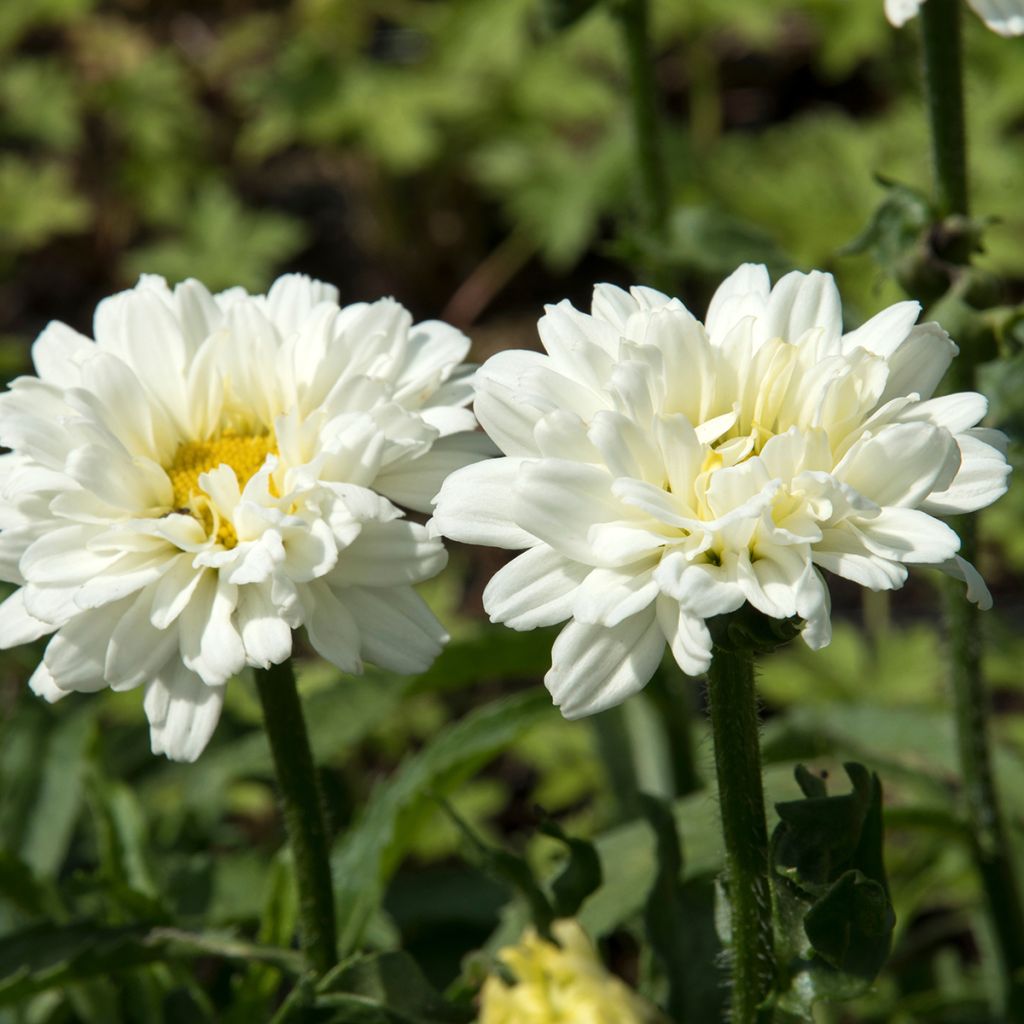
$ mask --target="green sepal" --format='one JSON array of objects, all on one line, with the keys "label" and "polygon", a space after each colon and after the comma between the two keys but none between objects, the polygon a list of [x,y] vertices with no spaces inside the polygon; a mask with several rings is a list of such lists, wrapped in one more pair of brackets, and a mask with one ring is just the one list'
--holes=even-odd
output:
[{"label": "green sepal", "polygon": [[738,611],[710,618],[707,623],[715,647],[736,653],[746,653],[752,655],[771,653],[799,636],[804,626],[804,621],[796,617],[778,619],[766,615],[746,603]]}]

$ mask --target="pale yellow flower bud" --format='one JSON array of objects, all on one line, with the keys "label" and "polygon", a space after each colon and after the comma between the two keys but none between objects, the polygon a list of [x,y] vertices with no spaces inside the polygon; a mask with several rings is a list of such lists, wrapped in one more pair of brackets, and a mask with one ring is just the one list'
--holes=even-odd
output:
[{"label": "pale yellow flower bud", "polygon": [[557,944],[540,937],[534,929],[528,929],[518,945],[503,948],[497,956],[515,977],[515,983],[509,984],[495,974],[488,978],[481,991],[481,1012],[478,1024],[654,1024],[662,1018],[656,1009],[605,968],[595,948],[577,922],[566,919],[554,922],[552,932]]}]

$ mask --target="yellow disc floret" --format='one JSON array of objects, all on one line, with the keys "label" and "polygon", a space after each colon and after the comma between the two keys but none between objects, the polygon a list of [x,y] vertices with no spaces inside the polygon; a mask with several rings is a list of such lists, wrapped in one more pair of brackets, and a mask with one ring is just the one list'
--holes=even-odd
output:
[{"label": "yellow disc floret", "polygon": [[244,487],[250,478],[262,468],[267,456],[277,454],[275,439],[271,434],[251,435],[225,433],[216,439],[181,442],[170,466],[165,468],[173,488],[173,506],[176,511],[187,512],[203,523],[209,533],[215,533],[217,541],[227,548],[233,548],[237,543],[237,535],[231,522],[221,517],[200,485],[199,476],[226,464],[234,470],[240,487]]}]

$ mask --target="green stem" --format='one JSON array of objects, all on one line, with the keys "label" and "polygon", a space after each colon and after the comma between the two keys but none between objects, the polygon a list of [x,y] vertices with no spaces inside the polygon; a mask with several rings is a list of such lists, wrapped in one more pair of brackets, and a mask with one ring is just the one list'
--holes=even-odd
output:
[{"label": "green stem", "polygon": [[749,1024],[771,1016],[760,1008],[775,984],[767,825],[765,815],[759,742],[759,726],[752,658],[748,654],[716,647],[709,673],[708,692],[725,851],[726,878],[731,916],[732,991],[731,1018],[734,1024]]},{"label": "green stem", "polygon": [[664,671],[656,673],[648,687],[648,692],[658,711],[669,743],[674,791],[676,796],[685,796],[701,788],[702,782],[697,768],[693,734],[696,690],[693,681],[678,672]]},{"label": "green stem", "polygon": [[[951,673],[960,761],[975,859],[999,950],[1004,987],[1004,1001],[1008,1020],[1024,1020],[1024,917],[1019,886],[993,775],[988,699],[982,669],[982,647],[978,609],[966,600],[961,582],[950,580],[946,588],[946,610],[951,658]],[[921,9],[925,78],[931,134],[937,206],[941,215],[967,214],[969,208],[959,0],[929,0]],[[978,353],[966,345],[950,374],[953,390],[973,390]],[[950,524],[962,538],[960,555],[973,563],[976,553],[976,516],[958,516]],[[970,253],[962,253],[964,263]]]},{"label": "green stem", "polygon": [[968,201],[965,124],[962,79],[961,32],[961,0],[928,0],[920,9],[923,43],[925,84],[930,125],[937,202],[941,216],[968,213]]},{"label": "green stem", "polygon": [[290,660],[265,670],[256,670],[255,677],[274,763],[288,837],[291,844],[299,893],[301,946],[310,969],[319,974],[326,973],[337,961],[333,890],[329,859],[329,845],[321,792]]},{"label": "green stem", "polygon": [[[1008,1021],[1024,1020],[1024,927],[1020,889],[1012,857],[1011,843],[1000,808],[993,768],[989,724],[990,709],[982,670],[979,610],[964,598],[962,582],[949,579],[946,583],[946,608],[951,658],[951,671],[958,744],[972,847],[999,952],[1004,990],[1004,1006]],[[961,556],[973,561],[976,549],[976,517],[963,515],[949,522],[962,539]]]},{"label": "green stem", "polygon": [[661,140],[658,92],[654,61],[650,44],[648,0],[619,0],[616,10],[622,30],[629,68],[637,153],[642,182],[646,224],[649,231],[660,236],[666,234],[670,202],[667,171]]}]

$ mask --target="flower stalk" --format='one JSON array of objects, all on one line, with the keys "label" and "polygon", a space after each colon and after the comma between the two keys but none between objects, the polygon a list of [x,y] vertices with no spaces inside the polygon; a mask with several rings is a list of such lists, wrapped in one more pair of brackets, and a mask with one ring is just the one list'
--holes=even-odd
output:
[{"label": "flower stalk", "polygon": [[657,237],[666,234],[670,202],[667,171],[661,136],[658,91],[650,42],[650,21],[648,0],[620,0],[615,9],[620,23],[629,70],[637,156],[640,168],[645,218],[648,230]]},{"label": "flower stalk", "polygon": [[289,842],[292,848],[299,896],[300,943],[310,969],[318,975],[326,973],[337,961],[333,890],[329,858],[329,844],[322,796],[291,664],[290,660],[254,673],[273,759]]},{"label": "flower stalk", "polygon": [[749,1024],[770,1019],[771,1011],[763,1006],[774,985],[772,906],[769,878],[769,851],[761,768],[758,715],[752,655],[745,651],[717,647],[708,674],[708,693],[725,852],[725,864],[731,920],[731,958],[732,980],[731,1019],[735,1024]]},{"label": "flower stalk", "polygon": [[[982,643],[978,609],[965,598],[962,585],[950,580],[945,587],[945,606],[951,657],[951,677],[959,753],[974,855],[999,950],[1004,987],[1004,1004],[1008,1020],[1024,1019],[1024,920],[1020,890],[995,783],[989,724],[989,702],[982,670]],[[960,0],[931,0],[921,8],[924,72],[932,147],[936,203],[941,216],[968,214],[969,207],[964,110]],[[960,555],[973,563],[976,556],[976,516],[963,515],[949,521],[962,540]],[[962,350],[954,369],[956,389],[973,390],[978,353],[968,346]]]}]

